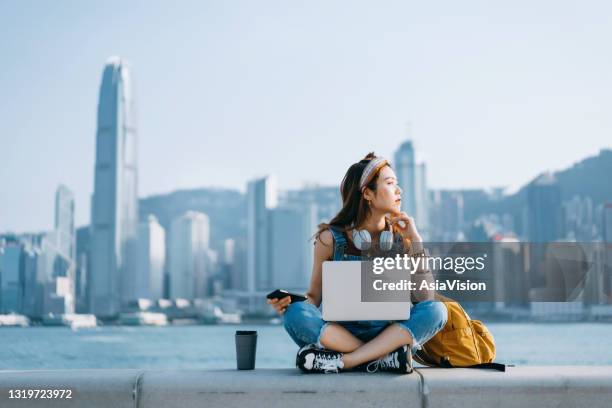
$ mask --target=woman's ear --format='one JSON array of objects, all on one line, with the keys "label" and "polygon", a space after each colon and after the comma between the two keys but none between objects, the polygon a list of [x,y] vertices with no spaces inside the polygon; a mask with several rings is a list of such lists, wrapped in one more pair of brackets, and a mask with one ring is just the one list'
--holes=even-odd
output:
[{"label": "woman's ear", "polygon": [[374,199],[374,194],[372,190],[367,187],[365,187],[362,194],[365,200],[368,201],[373,201]]}]

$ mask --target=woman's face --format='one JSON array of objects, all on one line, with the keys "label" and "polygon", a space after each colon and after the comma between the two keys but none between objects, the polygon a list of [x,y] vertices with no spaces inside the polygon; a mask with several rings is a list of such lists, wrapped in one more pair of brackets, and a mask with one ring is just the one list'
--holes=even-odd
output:
[{"label": "woman's face", "polygon": [[[385,166],[380,170],[377,181],[377,189],[371,200],[371,208],[386,213],[399,213],[401,210],[401,192],[395,173],[391,167]],[[365,199],[369,199],[367,195]]]}]

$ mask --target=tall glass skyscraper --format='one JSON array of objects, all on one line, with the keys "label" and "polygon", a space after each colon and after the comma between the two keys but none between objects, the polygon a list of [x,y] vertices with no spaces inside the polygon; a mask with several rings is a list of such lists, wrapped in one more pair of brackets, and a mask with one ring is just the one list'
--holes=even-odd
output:
[{"label": "tall glass skyscraper", "polygon": [[131,294],[126,289],[125,278],[135,271],[135,249],[138,226],[137,173],[137,132],[135,120],[135,104],[129,67],[124,60],[118,57],[111,57],[107,62],[103,72],[99,98],[97,124],[96,147],[95,182],[92,203],[91,225],[92,231],[91,250],[90,303],[92,313],[100,317],[113,317],[119,313],[122,303],[131,300]]},{"label": "tall glass skyscraper", "polygon": [[398,178],[399,185],[402,190],[402,198],[401,209],[409,215],[414,217],[417,205],[416,192],[416,169],[415,154],[412,141],[408,140],[401,144],[394,156],[394,162],[392,163],[395,167],[395,171]]},{"label": "tall glass skyscraper", "polygon": [[278,202],[277,191],[277,184],[275,176],[267,176],[262,178],[250,181],[247,186],[247,291],[252,292],[269,289],[272,285],[271,264],[270,225],[269,209],[275,208]]},{"label": "tall glass skyscraper", "polygon": [[418,229],[424,239],[428,239],[429,221],[429,195],[427,187],[426,174],[426,167],[425,163],[416,163],[414,145],[410,139],[400,145],[394,156],[394,163],[399,185],[402,190],[402,210],[414,218]]}]

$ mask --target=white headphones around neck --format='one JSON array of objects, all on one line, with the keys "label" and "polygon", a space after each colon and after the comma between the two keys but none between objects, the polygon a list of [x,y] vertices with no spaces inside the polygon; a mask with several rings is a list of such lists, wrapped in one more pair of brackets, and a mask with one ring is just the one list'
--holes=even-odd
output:
[{"label": "white headphones around neck", "polygon": [[[356,248],[360,250],[365,251],[370,249],[372,245],[372,239],[370,233],[364,229],[360,230],[354,229],[352,235],[353,242]],[[392,231],[392,226],[389,222],[388,230],[382,231],[379,240],[379,246],[380,250],[384,251],[388,251],[392,249],[394,241],[394,235]]]}]

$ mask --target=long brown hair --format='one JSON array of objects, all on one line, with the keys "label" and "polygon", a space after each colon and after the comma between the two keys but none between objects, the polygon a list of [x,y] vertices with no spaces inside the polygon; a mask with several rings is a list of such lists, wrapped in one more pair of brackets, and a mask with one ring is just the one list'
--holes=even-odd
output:
[{"label": "long brown hair", "polygon": [[[360,180],[365,168],[370,161],[377,158],[374,152],[369,152],[363,159],[349,167],[343,179],[340,187],[340,191],[342,198],[342,208],[334,218],[328,223],[323,223],[318,226],[318,232],[314,235],[317,239],[323,231],[331,227],[334,227],[341,230],[346,230],[352,227],[361,225],[367,218],[371,214],[371,210],[359,187]],[[380,168],[374,175],[366,187],[373,191],[376,191],[378,177],[380,172]]]}]

